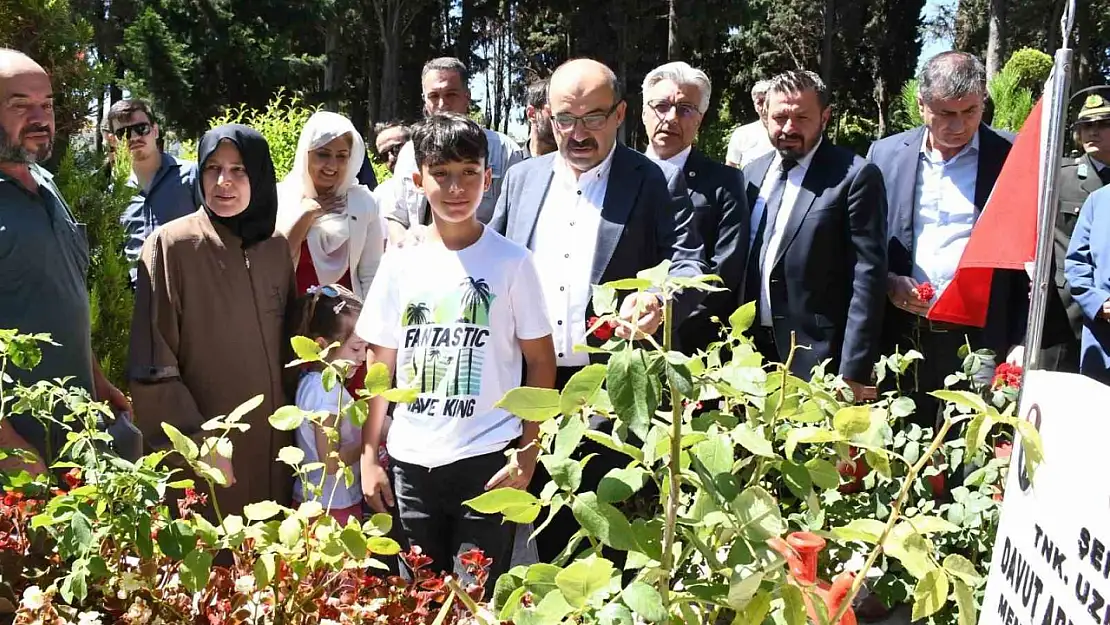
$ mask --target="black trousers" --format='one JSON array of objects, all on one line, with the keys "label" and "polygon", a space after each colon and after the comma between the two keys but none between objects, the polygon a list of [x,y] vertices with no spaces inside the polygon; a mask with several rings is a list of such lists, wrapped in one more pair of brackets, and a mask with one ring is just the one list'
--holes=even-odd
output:
[{"label": "black trousers", "polygon": [[[487,597],[491,593],[496,579],[507,570],[511,555],[515,525],[503,522],[500,514],[486,515],[466,506],[462,503],[483,493],[486,482],[506,464],[506,457],[501,451],[461,460],[432,469],[391,459],[391,471],[394,484],[397,515],[403,536],[403,547],[419,546],[433,561],[432,570],[452,572],[465,585],[474,581],[456,556],[477,547],[493,560],[486,589]],[[402,565],[402,576],[411,574]]]},{"label": "black trousers", "polygon": [[[974,351],[983,347],[980,328],[937,323],[922,319],[916,319],[900,342],[904,354],[908,348],[915,348],[923,354],[924,360],[918,361],[908,369],[900,383],[903,394],[914,400],[917,409],[907,420],[912,423],[934,429],[943,421],[943,403],[928,394],[932,391],[944,389],[946,377],[962,370],[963,360],[959,355],[959,350],[967,344]],[[995,354],[996,363],[1004,360],[1007,354]],[[962,391],[967,387],[956,387]]]}]

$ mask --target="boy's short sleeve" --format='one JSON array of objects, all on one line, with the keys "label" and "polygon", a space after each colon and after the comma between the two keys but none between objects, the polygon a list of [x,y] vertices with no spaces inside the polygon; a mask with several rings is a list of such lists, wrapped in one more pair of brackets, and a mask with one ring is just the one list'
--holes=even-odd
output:
[{"label": "boy's short sleeve", "polygon": [[521,340],[532,340],[541,338],[552,334],[551,327],[539,278],[531,253],[527,251],[514,275],[510,288],[510,301],[516,329],[517,338]]},{"label": "boy's short sleeve", "polygon": [[385,254],[370,288],[355,328],[356,334],[368,343],[395,350],[399,344],[398,338],[401,330],[401,310],[397,289],[399,264],[396,258],[403,253],[401,249],[392,249]]}]

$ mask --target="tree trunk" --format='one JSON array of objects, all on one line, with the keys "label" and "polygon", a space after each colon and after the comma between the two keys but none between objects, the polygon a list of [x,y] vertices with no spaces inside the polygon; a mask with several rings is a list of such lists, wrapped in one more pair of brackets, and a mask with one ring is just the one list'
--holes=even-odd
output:
[{"label": "tree trunk", "polygon": [[835,35],[835,0],[824,0],[823,19],[824,24],[822,42],[822,49],[820,63],[820,73],[823,80],[827,85],[832,85],[833,61],[833,46]]},{"label": "tree trunk", "polygon": [[[474,37],[474,17],[476,0],[461,0],[460,5],[460,16],[459,29],[456,38],[454,48],[454,55],[465,64],[469,65]],[[448,6],[451,3],[443,3]]]},{"label": "tree trunk", "polygon": [[874,76],[874,97],[878,113],[877,138],[879,138],[887,136],[887,113],[889,105],[883,75]]},{"label": "tree trunk", "polygon": [[677,0],[668,0],[668,40],[667,53],[668,61],[678,61],[681,55],[681,48],[679,38],[678,18],[676,10]]},{"label": "tree trunk", "polygon": [[341,32],[339,19],[328,19],[328,24],[325,31],[325,56],[324,91],[326,95],[325,108],[331,111],[338,111],[340,88],[342,84],[342,71],[340,66],[342,57],[339,49]]},{"label": "tree trunk", "polygon": [[380,86],[381,103],[379,109],[380,117],[384,120],[391,120],[398,117],[398,99],[400,63],[399,53],[401,48],[400,35],[396,34],[392,39],[382,39],[383,52],[382,75]]},{"label": "tree trunk", "polygon": [[990,0],[990,5],[988,19],[988,43],[986,57],[986,70],[988,80],[993,77],[1001,70],[1003,62],[1006,33],[1006,22],[1007,0]]}]

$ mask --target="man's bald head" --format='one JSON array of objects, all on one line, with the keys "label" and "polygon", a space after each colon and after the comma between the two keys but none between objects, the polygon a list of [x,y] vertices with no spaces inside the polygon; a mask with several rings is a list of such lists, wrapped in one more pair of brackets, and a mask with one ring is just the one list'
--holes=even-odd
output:
[{"label": "man's bald head", "polygon": [[0,48],[0,163],[23,165],[43,161],[50,157],[54,136],[54,111],[53,94],[49,78],[45,70],[28,56],[15,50]]},{"label": "man's bald head", "polygon": [[563,158],[577,174],[586,172],[602,163],[612,151],[616,142],[617,131],[624,118],[626,105],[622,100],[619,84],[615,74],[606,65],[590,59],[574,59],[563,64],[551,75],[548,96],[548,100],[557,146]]}]

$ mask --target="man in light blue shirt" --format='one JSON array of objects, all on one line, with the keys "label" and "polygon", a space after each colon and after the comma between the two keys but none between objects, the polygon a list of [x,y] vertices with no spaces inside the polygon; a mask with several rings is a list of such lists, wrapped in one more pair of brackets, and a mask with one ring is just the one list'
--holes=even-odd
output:
[{"label": "man in light blue shirt", "polygon": [[159,145],[160,130],[150,106],[142,100],[125,99],[115,103],[108,112],[107,119],[110,130],[117,140],[117,150],[126,145],[130,155],[132,171],[127,184],[136,191],[120,219],[128,234],[125,253],[130,265],[130,281],[133,289],[137,278],[136,264],[146,238],[159,226],[198,210],[192,187],[198,171],[195,163],[178,159],[162,151]]}]

